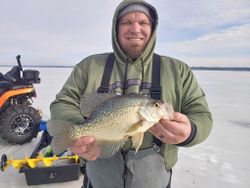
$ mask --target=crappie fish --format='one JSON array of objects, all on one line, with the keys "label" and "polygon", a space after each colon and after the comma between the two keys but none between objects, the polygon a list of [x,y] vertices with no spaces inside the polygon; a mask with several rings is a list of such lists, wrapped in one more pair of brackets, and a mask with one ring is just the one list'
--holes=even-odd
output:
[{"label": "crappie fish", "polygon": [[153,99],[137,94],[114,96],[107,94],[102,94],[96,93],[82,99],[81,102],[81,110],[83,114],[89,116],[84,122],[85,123],[76,125],[70,122],[67,122],[62,120],[52,119],[47,122],[48,130],[49,134],[53,137],[51,145],[52,151],[56,154],[60,154],[71,145],[79,138],[83,136],[89,136],[93,137],[101,149],[101,157],[110,157],[118,151],[125,143],[130,138],[132,138],[133,147],[138,151],[142,143],[145,132],[162,118],[171,119],[173,114],[173,107],[168,103]]}]

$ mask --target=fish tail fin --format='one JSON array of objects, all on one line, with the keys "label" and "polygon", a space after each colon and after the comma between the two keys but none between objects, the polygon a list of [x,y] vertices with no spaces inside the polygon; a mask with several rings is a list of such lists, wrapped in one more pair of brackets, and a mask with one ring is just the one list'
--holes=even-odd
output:
[{"label": "fish tail fin", "polygon": [[68,145],[66,141],[66,137],[65,133],[66,133],[69,127],[70,125],[71,127],[71,123],[66,121],[60,120],[52,119],[47,121],[47,128],[50,135],[51,136],[52,136],[51,148],[53,153],[57,155],[59,155],[63,153],[68,147]]}]

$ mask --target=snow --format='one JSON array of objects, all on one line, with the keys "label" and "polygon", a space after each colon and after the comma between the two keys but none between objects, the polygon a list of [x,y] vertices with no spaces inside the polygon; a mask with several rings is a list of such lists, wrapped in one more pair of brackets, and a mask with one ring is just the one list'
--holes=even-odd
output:
[{"label": "snow", "polygon": [[[222,187],[233,188],[248,188],[250,184],[250,99],[250,72],[232,71],[201,71],[195,70],[194,72],[199,82],[207,96],[209,106],[213,115],[214,122],[214,126],[210,135],[206,141],[196,146],[189,148],[180,147],[179,159],[173,170],[172,188],[218,188]],[[41,83],[35,85],[37,96],[34,100],[34,107],[42,109],[43,113],[43,119],[46,120],[50,118],[49,107],[50,103],[52,102],[71,72],[72,68],[35,68],[40,71]],[[80,187],[82,184],[82,174],[79,180],[70,182],[31,186],[27,186],[24,175],[20,173],[11,166],[4,172],[0,172],[0,188],[8,187],[12,188],[37,187],[35,188],[52,187]],[[40,134],[38,138],[32,140],[32,142],[22,145],[11,145],[0,139],[0,156],[4,153],[9,157],[12,155],[13,159],[19,159],[31,154],[39,140]],[[5,72],[10,69],[2,66],[0,72]]]}]

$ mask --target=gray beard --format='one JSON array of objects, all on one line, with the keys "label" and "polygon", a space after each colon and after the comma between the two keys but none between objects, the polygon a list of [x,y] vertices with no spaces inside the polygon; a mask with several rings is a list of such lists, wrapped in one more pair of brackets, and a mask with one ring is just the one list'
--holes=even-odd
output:
[{"label": "gray beard", "polygon": [[131,54],[127,53],[126,55],[134,61],[140,57],[143,52],[143,50],[138,51],[137,53]]}]

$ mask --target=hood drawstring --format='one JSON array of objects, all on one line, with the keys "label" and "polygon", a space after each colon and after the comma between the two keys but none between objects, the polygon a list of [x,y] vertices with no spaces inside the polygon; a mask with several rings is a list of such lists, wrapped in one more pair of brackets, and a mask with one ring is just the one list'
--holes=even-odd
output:
[{"label": "hood drawstring", "polygon": [[140,94],[141,94],[143,89],[145,88],[143,87],[144,81],[144,62],[142,58],[140,58],[141,62],[142,72],[142,78],[140,86]]},{"label": "hood drawstring", "polygon": [[125,95],[125,91],[127,87],[127,77],[128,67],[129,61],[130,60],[126,59],[125,73],[124,77],[123,88],[123,95]]},{"label": "hood drawstring", "polygon": [[[129,61],[130,60],[126,59],[125,73],[124,77],[123,86],[123,95],[125,95],[125,90],[126,90],[128,86],[127,85],[127,77],[128,67]],[[140,95],[141,94],[143,89],[145,88],[143,86],[144,82],[144,70],[145,70],[144,66],[144,62],[142,58],[140,58],[142,71],[142,77],[140,86],[139,91]]]}]

